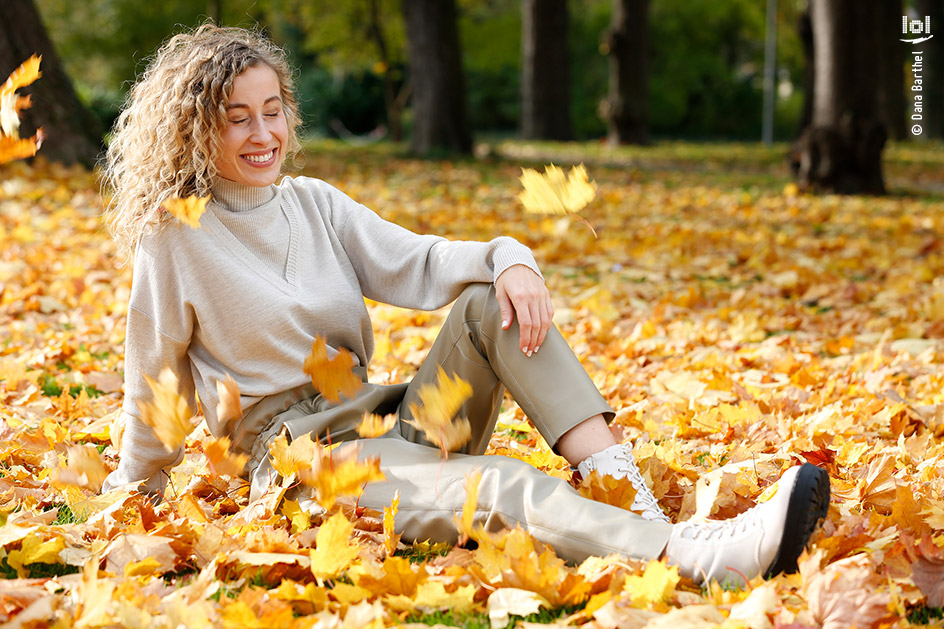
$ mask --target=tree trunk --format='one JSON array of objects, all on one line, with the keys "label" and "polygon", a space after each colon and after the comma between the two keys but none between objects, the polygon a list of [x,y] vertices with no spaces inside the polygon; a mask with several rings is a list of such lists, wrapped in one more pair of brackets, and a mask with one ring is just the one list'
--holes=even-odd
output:
[{"label": "tree trunk", "polygon": [[411,76],[413,111],[412,152],[423,155],[438,152],[472,153],[472,135],[466,109],[464,80],[459,42],[455,0],[404,0],[403,6],[408,42],[409,65]]},{"label": "tree trunk", "polygon": [[[930,80],[923,81],[922,98],[922,138],[944,138],[944,70],[944,9],[944,0],[917,0],[916,7],[919,18],[929,17],[932,31],[936,36],[919,44],[912,44],[909,51],[923,51],[923,66]],[[915,57],[908,55],[909,67]],[[901,38],[914,38],[914,35],[902,35]]]},{"label": "tree trunk", "polygon": [[382,78],[384,99],[391,140],[395,142],[400,142],[403,136],[402,131],[402,117],[401,113],[402,103],[397,91],[387,39],[383,26],[383,18],[379,0],[370,0],[368,9],[369,15],[368,31],[378,51],[383,69]]},{"label": "tree trunk", "polygon": [[903,13],[902,0],[883,0],[876,7],[879,28],[877,42],[879,47],[878,56],[878,65],[875,69],[875,78],[878,84],[878,113],[887,130],[889,138],[897,140],[906,139],[906,117],[904,54],[904,43],[900,42],[901,35],[899,26]]},{"label": "tree trunk", "polygon": [[0,5],[0,81],[34,53],[42,56],[41,67],[42,77],[23,90],[22,94],[32,94],[32,108],[23,111],[20,137],[30,137],[37,127],[43,127],[46,137],[39,154],[50,160],[70,164],[79,162],[91,166],[101,149],[101,134],[99,124],[80,102],[47,34],[33,0],[3,0]]},{"label": "tree trunk", "polygon": [[522,135],[524,139],[573,140],[573,130],[570,101],[570,83],[569,20],[567,0],[522,0]]},{"label": "tree trunk", "polygon": [[609,145],[647,144],[649,140],[648,123],[648,30],[649,0],[613,0],[611,24],[604,36],[604,44],[609,60],[609,95],[600,104],[600,115],[607,124]]},{"label": "tree trunk", "polygon": [[803,50],[805,64],[803,82],[803,105],[799,124],[796,131],[796,136],[799,137],[806,128],[811,126],[815,84],[815,64],[813,50],[813,33],[809,8],[798,17],[797,28]]},{"label": "tree trunk", "polygon": [[885,193],[881,165],[881,153],[887,138],[887,131],[880,117],[878,85],[875,75],[879,62],[881,29],[890,27],[881,23],[880,0],[811,0],[810,7],[814,46],[814,80],[812,122],[796,142],[792,156],[794,171],[801,187],[841,193]]}]

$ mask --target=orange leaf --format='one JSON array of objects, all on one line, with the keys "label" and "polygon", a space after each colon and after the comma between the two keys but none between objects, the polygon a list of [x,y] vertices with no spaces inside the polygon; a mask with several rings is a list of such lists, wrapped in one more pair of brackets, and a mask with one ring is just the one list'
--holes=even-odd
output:
[{"label": "orange leaf", "polygon": [[30,84],[42,75],[39,68],[42,57],[34,54],[12,72],[0,88],[0,93],[11,92]]},{"label": "orange leaf", "polygon": [[354,360],[352,354],[342,347],[332,359],[328,357],[326,342],[325,338],[316,334],[311,353],[304,363],[304,372],[311,377],[313,386],[328,400],[335,403],[340,402],[342,393],[345,397],[352,398],[363,385],[361,379],[353,372]]},{"label": "orange leaf", "polygon": [[243,416],[243,411],[240,399],[240,392],[237,384],[231,375],[227,374],[226,378],[221,381],[217,380],[217,390],[219,401],[216,408],[217,420],[221,426],[225,426],[231,422],[240,420]]},{"label": "orange leaf", "polygon": [[0,136],[0,164],[20,159],[31,157],[36,154],[42,143],[44,136],[42,130],[38,130],[36,134],[31,138],[25,139],[19,139],[7,136]]},{"label": "orange leaf", "polygon": [[189,196],[185,198],[173,198],[165,200],[162,204],[163,208],[182,222],[194,229],[200,228],[200,218],[205,211],[207,202],[210,200],[210,196],[203,197]]}]

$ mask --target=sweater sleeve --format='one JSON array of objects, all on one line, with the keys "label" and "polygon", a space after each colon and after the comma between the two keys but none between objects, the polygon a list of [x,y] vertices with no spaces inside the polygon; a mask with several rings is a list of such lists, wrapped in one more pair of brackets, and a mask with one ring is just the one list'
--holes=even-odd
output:
[{"label": "sweater sleeve", "polygon": [[167,478],[166,470],[180,462],[184,448],[168,451],[149,426],[140,419],[140,404],[150,401],[152,394],[145,375],[156,381],[164,368],[170,368],[179,379],[178,391],[193,409],[195,400],[193,376],[187,352],[192,328],[188,308],[173,276],[173,268],[156,264],[151,256],[140,248],[136,256],[125,343],[125,396],[120,420],[124,425],[120,449],[118,468],[106,478],[102,491],[133,483],[138,484],[141,490],[153,494],[162,494]]},{"label": "sweater sleeve", "polygon": [[506,268],[522,263],[543,278],[530,249],[509,236],[498,237],[488,242],[454,241],[436,235],[420,235],[381,218],[376,213],[329,185],[321,183],[329,201],[331,220],[343,247],[355,270],[365,297],[397,306],[424,309],[436,309],[453,301],[467,284],[478,282],[493,283]]}]

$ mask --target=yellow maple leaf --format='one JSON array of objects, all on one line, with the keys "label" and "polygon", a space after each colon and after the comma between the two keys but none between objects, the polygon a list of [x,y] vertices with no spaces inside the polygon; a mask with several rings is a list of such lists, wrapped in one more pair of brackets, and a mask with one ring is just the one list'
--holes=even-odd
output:
[{"label": "yellow maple leaf", "polygon": [[282,501],[281,510],[284,515],[289,518],[292,535],[311,528],[311,518],[308,512],[300,507],[297,501],[286,499]]},{"label": "yellow maple leaf", "polygon": [[54,564],[62,563],[59,555],[61,551],[65,549],[65,539],[59,536],[49,540],[43,540],[39,533],[35,532],[28,535],[22,540],[20,549],[11,551],[7,556],[7,561],[10,566],[15,569],[21,578],[26,577],[27,573],[24,567],[35,563]]},{"label": "yellow maple leaf", "polygon": [[12,72],[0,88],[0,94],[14,91],[22,87],[29,85],[42,76],[40,69],[41,58],[43,57],[33,54],[16,69]]},{"label": "yellow maple leaf", "polygon": [[130,562],[124,566],[124,576],[128,577],[148,575],[153,575],[156,571],[162,567],[162,563],[153,557],[148,557],[136,562]]},{"label": "yellow maple leaf", "polygon": [[375,438],[387,433],[396,426],[398,419],[396,414],[392,413],[383,417],[366,411],[360,423],[357,428],[358,435],[362,438]]},{"label": "yellow maple leaf", "polygon": [[41,129],[31,138],[23,139],[7,136],[0,136],[0,164],[19,159],[22,159],[34,156],[39,149],[45,136]]},{"label": "yellow maple leaf", "polygon": [[311,571],[314,576],[319,579],[332,579],[337,577],[352,564],[359,554],[360,546],[350,540],[355,526],[339,512],[327,519],[319,529],[316,538],[316,548],[310,551]]},{"label": "yellow maple leaf", "polygon": [[310,470],[315,460],[319,445],[314,442],[309,434],[304,434],[289,443],[285,435],[278,435],[268,447],[273,469],[285,479],[289,479],[303,470]]},{"label": "yellow maple leaf", "polygon": [[328,400],[335,403],[340,402],[341,394],[351,399],[363,385],[361,379],[353,372],[354,360],[353,355],[347,350],[341,347],[333,358],[328,358],[326,341],[324,337],[317,334],[313,342],[311,354],[307,357],[304,363],[304,373],[310,376],[313,386]]},{"label": "yellow maple leaf", "polygon": [[634,607],[643,608],[656,608],[661,611],[674,592],[680,579],[677,567],[668,565],[663,561],[653,559],[647,565],[643,575],[629,575],[624,583],[623,593],[631,599]]},{"label": "yellow maple leaf", "polygon": [[553,165],[546,166],[544,175],[532,169],[522,169],[520,180],[525,189],[518,197],[528,212],[544,214],[564,214],[580,212],[596,195],[596,184],[588,179],[586,168],[582,164],[572,168],[567,176],[560,167]]},{"label": "yellow maple leaf", "polygon": [[448,452],[460,448],[471,439],[471,426],[468,419],[454,417],[464,403],[471,397],[473,392],[470,384],[459,377],[450,378],[441,367],[437,376],[437,385],[425,384],[421,385],[418,392],[422,406],[410,403],[410,412],[413,418],[404,421],[422,431],[427,439],[441,448],[445,457]]},{"label": "yellow maple leaf", "polygon": [[193,429],[192,418],[193,414],[187,402],[178,392],[179,379],[170,368],[163,368],[156,382],[145,374],[145,378],[152,391],[152,401],[139,403],[139,408],[142,414],[141,420],[151,427],[168,452],[173,452],[183,444],[187,436]]},{"label": "yellow maple leaf", "polygon": [[194,229],[200,228],[200,218],[205,211],[207,203],[211,198],[209,195],[204,197],[199,197],[192,195],[185,198],[171,198],[166,200],[162,203],[162,207],[180,221]]}]

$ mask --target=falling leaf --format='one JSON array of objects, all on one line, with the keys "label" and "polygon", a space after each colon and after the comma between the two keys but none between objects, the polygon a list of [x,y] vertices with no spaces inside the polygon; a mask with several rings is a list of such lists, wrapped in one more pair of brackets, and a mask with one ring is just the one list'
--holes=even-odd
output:
[{"label": "falling leaf", "polygon": [[16,95],[15,91],[21,87],[27,86],[41,76],[40,68],[41,56],[33,55],[12,72],[0,88],[0,164],[36,155],[45,135],[40,128],[31,139],[19,139],[19,111],[30,106],[30,98]]},{"label": "falling leaf", "polygon": [[409,404],[412,418],[404,421],[422,431],[427,439],[441,448],[444,455],[461,447],[471,439],[471,425],[467,419],[455,417],[461,407],[472,395],[471,385],[460,377],[450,378],[441,367],[437,376],[437,385],[427,383],[420,386],[418,392],[421,402],[420,406],[414,403]]},{"label": "falling leaf", "polygon": [[382,436],[394,428],[398,422],[398,416],[394,413],[381,417],[373,413],[366,412],[357,428],[358,435],[362,438],[374,438]]},{"label": "falling leaf", "polygon": [[553,165],[546,166],[544,175],[532,169],[522,169],[520,180],[525,189],[518,197],[528,212],[543,214],[563,214],[580,212],[596,195],[596,185],[588,180],[588,174],[583,164],[571,168],[570,173],[566,176],[560,167]]},{"label": "falling leaf", "polygon": [[156,382],[146,375],[144,376],[152,392],[152,399],[148,402],[138,402],[142,421],[153,429],[157,437],[164,445],[167,452],[173,452],[179,448],[193,429],[192,420],[193,414],[187,402],[178,392],[178,378],[170,368],[163,368]]},{"label": "falling leaf", "polygon": [[341,401],[341,394],[351,399],[363,385],[362,380],[353,372],[354,360],[353,355],[347,350],[341,347],[333,358],[328,357],[326,342],[325,338],[316,334],[311,353],[304,362],[304,373],[310,376],[313,386],[328,400],[336,403]]},{"label": "falling leaf", "polygon": [[0,85],[0,94],[13,92],[19,88],[27,86],[42,76],[40,69],[40,65],[42,57],[34,54],[13,71],[2,85]]},{"label": "falling leaf", "polygon": [[204,443],[203,451],[210,469],[217,475],[240,476],[249,458],[248,454],[239,454],[231,451],[231,443],[228,437],[224,436],[218,439],[210,439]]},{"label": "falling leaf", "polygon": [[169,198],[162,203],[163,209],[191,228],[196,229],[200,227],[200,218],[205,211],[207,203],[211,198],[211,196],[199,197],[191,195],[185,198]]},{"label": "falling leaf", "polygon": [[315,549],[310,552],[312,574],[318,579],[334,579],[352,564],[360,552],[360,546],[350,540],[355,526],[340,513],[336,513],[327,520],[318,530]]},{"label": "falling leaf", "polygon": [[69,484],[99,492],[103,483],[109,472],[100,454],[93,446],[70,446],[67,451],[67,466],[59,469],[56,482]]},{"label": "falling leaf", "polygon": [[351,444],[343,444],[337,448],[330,450],[318,444],[314,444],[316,453],[310,468],[299,470],[299,478],[303,484],[313,489],[318,503],[329,512],[334,507],[337,499],[343,496],[359,497],[368,483],[382,480],[386,477],[381,470],[379,457],[369,457],[362,461],[357,458],[359,448]]},{"label": "falling leaf", "polygon": [[481,480],[481,472],[475,471],[466,476],[464,484],[466,497],[462,509],[461,516],[456,519],[457,527],[461,535],[460,540],[462,545],[476,534],[473,528],[478,507],[478,493]]},{"label": "falling leaf", "polygon": [[320,446],[312,440],[310,435],[306,433],[300,436],[289,443],[287,437],[283,434],[278,435],[269,446],[269,452],[273,468],[278,474],[287,479],[295,476],[303,470],[310,470],[314,464],[316,457],[320,451]]},{"label": "falling leaf", "polygon": [[237,422],[243,418],[243,412],[239,388],[235,380],[231,375],[227,374],[224,380],[218,380],[216,384],[219,401],[216,408],[216,414],[217,420],[221,426],[228,426],[230,423]]}]

